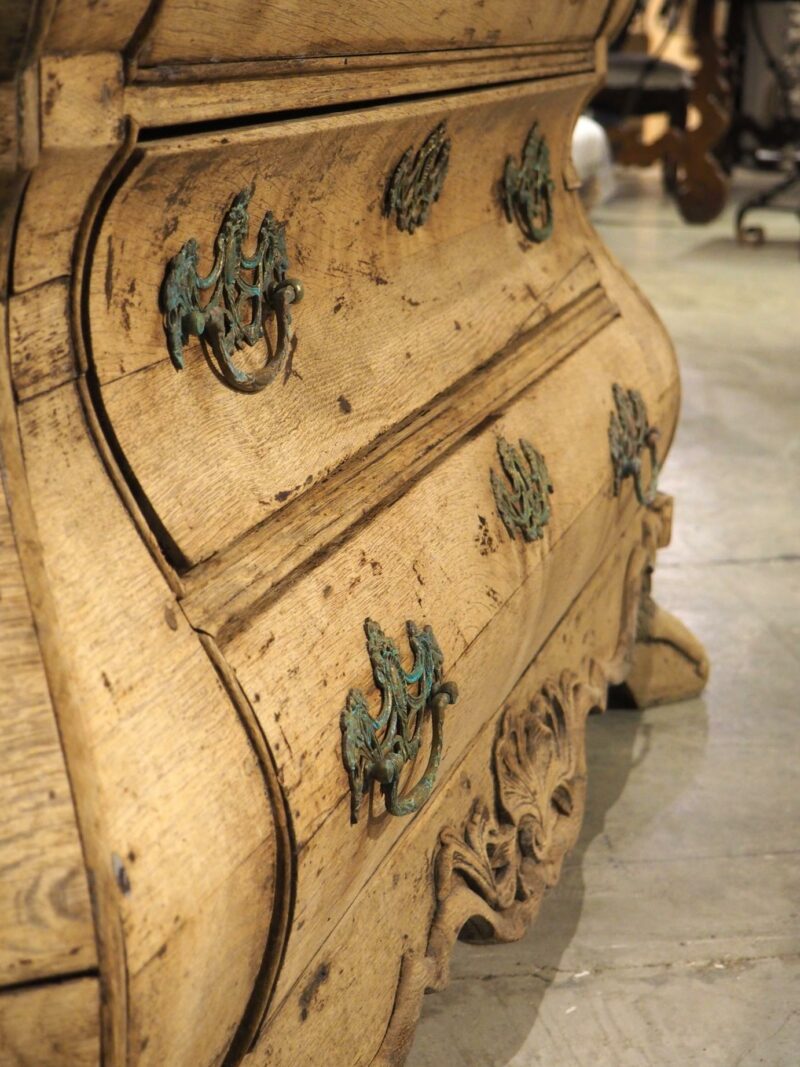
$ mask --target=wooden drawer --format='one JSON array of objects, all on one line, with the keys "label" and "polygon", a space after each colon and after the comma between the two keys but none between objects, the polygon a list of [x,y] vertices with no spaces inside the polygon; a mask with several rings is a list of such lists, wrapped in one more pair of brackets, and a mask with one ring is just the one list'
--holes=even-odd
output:
[{"label": "wooden drawer", "polygon": [[[176,562],[190,566],[220,550],[426,405],[430,399],[516,343],[531,329],[597,283],[585,233],[563,183],[564,149],[588,76],[575,77],[376,108],[323,118],[305,119],[143,145],[101,220],[91,267],[87,314],[100,401],[123,460]],[[305,300],[293,309],[297,345],[284,373],[261,392],[244,396],[220,382],[205,362],[201,344],[193,337],[184,345],[185,370],[178,372],[170,358],[158,301],[167,262],[190,237],[199,241],[199,272],[210,270],[215,236],[234,195],[252,185],[250,242],[268,208],[284,221],[289,270],[305,284]],[[530,242],[504,212],[499,189],[508,155],[518,160],[533,122],[551,147],[553,235],[542,243]],[[386,184],[407,147],[415,151],[441,122],[452,145],[442,190],[425,223],[410,233],[384,214]],[[265,359],[263,342],[236,357],[254,366]]]},{"label": "wooden drawer", "polygon": [[[628,484],[614,497],[608,430],[614,380],[643,389],[652,424],[659,425],[666,445],[672,433],[677,391],[674,364],[665,350],[647,360],[617,320],[493,417],[483,432],[467,436],[396,503],[383,507],[371,521],[352,530],[342,546],[312,567],[297,572],[279,596],[271,595],[269,574],[260,569],[271,553],[269,528],[260,541],[253,535],[248,557],[223,558],[189,576],[184,607],[193,625],[214,640],[242,686],[274,754],[293,823],[298,857],[296,907],[289,951],[278,987],[286,992],[302,968],[391,851],[412,820],[388,815],[376,787],[351,826],[351,795],[342,755],[341,715],[351,686],[362,690],[373,717],[380,703],[366,647],[364,620],[373,618],[398,646],[405,666],[412,662],[405,622],[431,626],[443,654],[443,679],[458,683],[459,702],[446,710],[440,781],[445,781],[619,537],[639,507]],[[498,457],[499,437],[518,448],[522,437],[544,454],[552,484],[551,515],[539,540],[512,539],[499,516],[490,477],[492,469],[504,480]],[[428,732],[409,776],[414,781],[423,774],[431,744]]]},{"label": "wooden drawer", "polygon": [[534,41],[572,40],[596,36],[609,3],[586,0],[541,0],[536,5],[510,0],[458,0],[443,6],[419,0],[363,3],[356,0],[320,0],[311,4],[293,0],[209,0],[200,12],[192,0],[167,0],[157,11],[138,56],[141,66],[197,62],[214,62],[264,58],[391,53],[523,44]]}]

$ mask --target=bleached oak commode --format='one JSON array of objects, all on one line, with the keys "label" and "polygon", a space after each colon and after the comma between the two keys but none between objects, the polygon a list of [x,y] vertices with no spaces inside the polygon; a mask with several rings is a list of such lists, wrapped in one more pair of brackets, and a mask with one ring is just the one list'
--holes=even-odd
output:
[{"label": "bleached oak commode", "polygon": [[630,3],[599,0],[205,0],[0,0],[0,127],[3,319],[0,394],[0,1066],[198,1067],[402,1064],[425,991],[442,987],[458,933],[509,939],[521,936],[577,835],[585,801],[584,718],[605,705],[607,685],[625,680],[639,705],[699,693],[708,671],[702,647],[649,597],[655,551],[669,540],[671,507],[655,481],[675,429],[680,387],[673,349],[651,309],[605,251],[582,212],[569,151],[572,124],[604,74],[605,45]]}]

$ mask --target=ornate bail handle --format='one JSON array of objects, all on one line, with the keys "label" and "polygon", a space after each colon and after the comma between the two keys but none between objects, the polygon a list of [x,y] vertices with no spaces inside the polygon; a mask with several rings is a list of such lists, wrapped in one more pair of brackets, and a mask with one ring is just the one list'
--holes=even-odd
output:
[{"label": "ornate bail handle", "polygon": [[[370,716],[364,694],[359,688],[350,690],[341,719],[344,764],[349,778],[351,794],[351,823],[357,822],[361,803],[375,780],[382,785],[387,810],[393,815],[402,816],[418,811],[431,794],[442,755],[444,712],[447,706],[457,701],[458,691],[454,683],[442,681],[443,657],[430,626],[419,629],[412,621],[406,623],[409,642],[414,655],[414,665],[410,673],[403,670],[397,645],[385,635],[377,623],[368,618],[364,624],[375,683],[383,696],[378,718]],[[399,779],[404,765],[415,759],[419,749],[422,724],[427,710],[431,712],[433,737],[426,770],[415,786],[405,795],[399,796]]]},{"label": "ornate bail handle", "polygon": [[501,197],[508,222],[516,221],[526,238],[535,243],[543,242],[552,235],[554,225],[552,199],[554,185],[550,173],[550,152],[544,136],[538,132],[538,123],[534,123],[527,136],[519,165],[511,155],[507,157],[501,188]]},{"label": "ornate bail handle", "polygon": [[[223,380],[235,390],[248,393],[258,392],[274,380],[286,365],[294,339],[290,306],[303,298],[302,282],[286,277],[289,266],[285,245],[285,224],[276,221],[272,213],[267,213],[260,227],[254,254],[248,257],[242,248],[249,234],[249,216],[247,208],[253,192],[252,186],[238,193],[224,218],[216,239],[214,265],[205,278],[198,273],[198,245],[194,238],[188,240],[168,264],[161,292],[161,308],[170,356],[178,371],[184,368],[183,347],[192,335],[206,339],[216,360]],[[273,314],[276,319],[277,334],[275,348],[259,371],[251,373],[235,365],[234,356],[245,345],[251,347],[266,336],[265,323]],[[211,293],[205,300],[200,294]]]},{"label": "ornate bail handle", "polygon": [[[660,469],[656,448],[660,433],[658,429],[649,425],[645,403],[639,391],[632,389],[626,390],[615,382],[611,388],[616,410],[611,413],[609,428],[609,442],[614,473],[613,496],[619,496],[622,482],[626,477],[633,477],[636,496],[642,506],[653,508],[657,493],[657,482]],[[649,451],[651,472],[649,486],[645,489],[643,483],[641,455],[645,448]]]}]

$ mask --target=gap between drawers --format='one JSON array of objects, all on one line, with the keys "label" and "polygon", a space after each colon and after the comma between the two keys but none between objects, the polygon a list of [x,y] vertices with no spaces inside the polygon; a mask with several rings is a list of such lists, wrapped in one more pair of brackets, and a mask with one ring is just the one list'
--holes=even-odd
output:
[{"label": "gap between drawers", "polygon": [[[363,528],[461,445],[483,431],[525,390],[542,379],[620,314],[599,284],[594,284],[546,320],[514,336],[489,362],[467,375],[377,441],[371,447],[246,534],[219,554],[197,565],[184,576],[183,606],[193,626],[225,644],[290,586]],[[536,341],[540,358],[531,366],[529,345]]]}]

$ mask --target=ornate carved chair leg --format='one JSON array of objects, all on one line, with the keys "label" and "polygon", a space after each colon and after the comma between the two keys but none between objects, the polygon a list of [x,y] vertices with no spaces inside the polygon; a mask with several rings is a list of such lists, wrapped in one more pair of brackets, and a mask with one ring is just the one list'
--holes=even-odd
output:
[{"label": "ornate carved chair leg", "polygon": [[638,634],[632,656],[630,671],[624,683],[638,708],[688,699],[698,696],[704,688],[709,674],[709,662],[703,646],[679,619],[659,607],[647,592],[641,604]]}]

